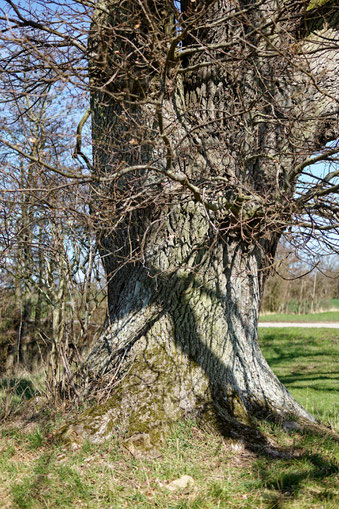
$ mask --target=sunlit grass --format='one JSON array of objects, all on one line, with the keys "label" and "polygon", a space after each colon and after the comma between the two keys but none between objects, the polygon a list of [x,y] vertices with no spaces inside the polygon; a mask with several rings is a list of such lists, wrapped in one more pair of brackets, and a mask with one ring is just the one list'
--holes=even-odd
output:
[{"label": "sunlit grass", "polygon": [[279,313],[262,315],[259,320],[261,322],[323,322],[339,322],[339,311],[327,311],[325,312],[321,312],[309,314],[277,314]]},{"label": "sunlit grass", "polygon": [[339,329],[304,329],[295,327],[283,329],[269,328],[259,330],[260,343],[265,357],[276,374],[298,401],[315,417],[332,426],[339,427],[338,377],[339,373]]}]

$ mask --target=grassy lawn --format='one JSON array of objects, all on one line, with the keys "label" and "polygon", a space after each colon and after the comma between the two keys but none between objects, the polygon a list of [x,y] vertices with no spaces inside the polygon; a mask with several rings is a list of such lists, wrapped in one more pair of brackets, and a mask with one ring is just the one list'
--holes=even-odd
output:
[{"label": "grassy lawn", "polygon": [[269,314],[260,316],[259,322],[322,322],[339,322],[339,311],[328,311],[324,312],[309,314],[303,314],[299,315],[295,314]]},{"label": "grassy lawn", "polygon": [[327,424],[331,424],[339,429],[339,329],[305,329],[293,327],[284,329],[270,328],[260,329],[259,336],[262,350],[266,359],[279,378],[299,402],[313,415],[318,419]]},{"label": "grassy lawn", "polygon": [[[0,508],[85,508],[92,509],[111,508],[210,509],[219,508],[334,509],[338,507],[338,442],[330,431],[306,430],[286,432],[278,425],[269,423],[257,424],[258,443],[263,445],[254,449],[247,443],[224,437],[202,429],[194,421],[186,421],[173,428],[170,438],[161,448],[157,457],[137,457],[128,451],[121,440],[113,439],[100,445],[86,443],[80,448],[72,448],[53,439],[53,431],[67,415],[48,409],[27,418],[31,407],[36,405],[34,396],[25,402],[25,412],[12,420],[3,422],[0,427]],[[310,330],[291,328],[287,329],[268,329],[260,331],[260,340],[269,363],[291,391],[311,412],[333,427],[339,422],[335,398],[336,359],[338,355],[339,331],[327,329]],[[173,487],[172,482],[184,475],[191,476],[190,484],[180,489]]]}]

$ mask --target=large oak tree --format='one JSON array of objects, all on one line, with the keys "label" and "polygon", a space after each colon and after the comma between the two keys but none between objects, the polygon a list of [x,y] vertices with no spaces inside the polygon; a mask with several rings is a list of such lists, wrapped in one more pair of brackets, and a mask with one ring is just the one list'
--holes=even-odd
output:
[{"label": "large oak tree", "polygon": [[[301,233],[308,231],[330,243],[325,233],[338,227],[338,204],[335,200],[338,172],[334,168],[338,120],[338,12],[333,0],[311,4],[304,1],[276,0],[181,0],[102,0],[75,2],[93,10],[86,51],[81,38],[59,27],[34,24],[26,17],[19,18],[22,30],[34,29],[35,35],[44,32],[55,41],[87,55],[89,73],[90,109],[78,126],[76,156],[92,171],[91,210],[108,282],[108,313],[105,331],[87,359],[88,378],[112,389],[112,397],[98,415],[98,431],[152,432],[187,415],[201,416],[222,426],[228,421],[247,421],[250,415],[312,418],[292,397],[269,368],[260,351],[257,335],[258,314],[265,281],[274,261],[276,247],[283,232],[297,223]],[[93,162],[81,147],[82,127],[91,112]],[[304,180],[311,162],[327,160],[329,172]],[[73,72],[60,58],[58,64],[64,76]]]}]

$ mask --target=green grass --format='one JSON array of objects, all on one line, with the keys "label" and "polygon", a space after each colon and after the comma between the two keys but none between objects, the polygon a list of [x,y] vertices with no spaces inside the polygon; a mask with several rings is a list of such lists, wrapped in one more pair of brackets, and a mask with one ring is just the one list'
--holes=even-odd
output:
[{"label": "green grass", "polygon": [[[330,432],[310,430],[286,432],[277,424],[257,423],[259,435],[266,440],[274,454],[266,454],[264,448],[251,451],[246,445],[201,429],[194,421],[188,420],[178,424],[156,458],[132,456],[118,437],[99,445],[87,443],[76,449],[51,439],[52,419],[41,422],[17,416],[14,421],[4,422],[0,428],[0,507],[11,509],[67,508],[112,509],[134,508],[181,509],[253,509],[335,509],[338,505],[338,464],[335,457],[339,454],[338,443]],[[339,420],[335,397],[339,332],[333,329],[266,329],[260,331],[260,342],[269,363],[295,396],[311,411],[325,422],[335,426]],[[166,486],[183,475],[193,477],[194,485],[187,490],[172,492]],[[25,402],[26,407],[34,403],[34,398]]]},{"label": "green grass", "polygon": [[259,321],[262,322],[323,322],[339,322],[339,311],[329,311],[327,312],[322,312],[310,314],[303,314],[299,315],[295,314],[275,314],[261,315]]},{"label": "green grass", "polygon": [[259,329],[259,337],[262,350],[266,359],[279,378],[299,402],[311,413],[324,422],[339,427],[339,403],[338,392],[339,386],[338,382],[339,366],[339,329],[304,329],[296,327],[283,329],[271,328]]},{"label": "green grass", "polygon": [[[21,439],[14,435],[8,439],[8,453],[2,456],[0,467],[0,492],[2,507],[27,509],[44,508],[135,508],[183,509],[246,508],[323,508],[331,509],[336,507],[338,467],[333,456],[335,443],[330,438],[304,433],[295,433],[292,437],[270,423],[260,429],[270,440],[270,444],[279,443],[280,456],[273,458],[259,453],[255,454],[217,435],[203,431],[191,421],[176,426],[158,458],[136,458],[130,455],[118,440],[112,440],[100,445],[86,444],[78,450],[65,449],[63,445],[53,445],[45,441],[38,450],[32,451],[21,430]],[[195,484],[187,490],[170,492],[167,487],[170,482],[186,474],[193,478]],[[292,457],[281,457],[287,450],[291,452]]]}]

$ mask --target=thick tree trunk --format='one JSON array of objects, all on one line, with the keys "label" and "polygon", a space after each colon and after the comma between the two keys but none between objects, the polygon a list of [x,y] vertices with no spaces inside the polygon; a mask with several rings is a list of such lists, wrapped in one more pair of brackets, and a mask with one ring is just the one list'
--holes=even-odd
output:
[{"label": "thick tree trunk", "polygon": [[[257,336],[258,312],[263,279],[263,259],[276,240],[263,239],[260,244],[242,242],[239,233],[216,237],[201,205],[190,201],[166,212],[145,252],[143,261],[129,264],[112,278],[109,285],[110,324],[89,357],[92,374],[103,376],[107,383],[115,384],[114,395],[104,408],[109,416],[102,429],[102,415],[99,428],[105,434],[108,424],[112,431],[123,431],[131,435],[156,429],[188,415],[203,416],[221,424],[232,418],[247,423],[249,415],[273,416],[294,416],[311,419],[307,413],[292,397],[272,372],[260,351]],[[106,268],[110,265],[106,254]]]},{"label": "thick tree trunk", "polygon": [[[97,416],[99,434],[107,428],[132,433],[158,428],[185,415],[204,415],[222,422],[231,419],[246,421],[250,415],[291,415],[309,420],[313,419],[291,396],[274,375],[261,354],[257,337],[258,312],[268,263],[272,261],[279,237],[295,212],[293,205],[295,185],[304,157],[319,149],[334,134],[329,120],[333,114],[332,83],[322,71],[316,81],[308,70],[310,63],[303,50],[308,46],[299,37],[298,21],[280,19],[274,3],[264,2],[259,9],[246,4],[247,15],[233,16],[234,1],[218,0],[196,10],[194,2],[181,2],[181,27],[175,31],[172,2],[120,3],[109,0],[94,18],[89,43],[92,104],[94,172],[99,177],[92,206],[109,286],[107,330],[92,350],[87,363],[91,379],[99,377],[104,385],[114,389],[114,396]],[[327,55],[313,51],[314,40],[309,49],[313,69],[326,69]],[[272,22],[266,34],[264,27],[269,18]]]}]

